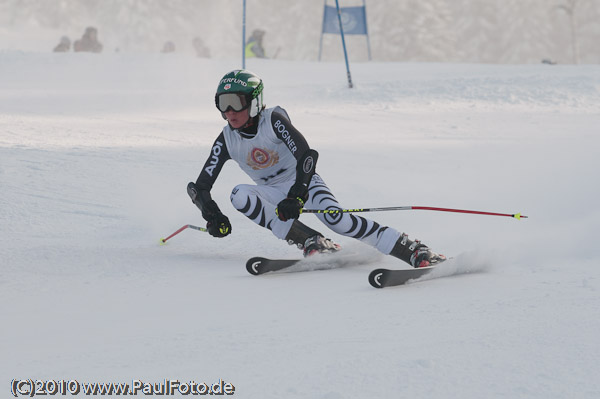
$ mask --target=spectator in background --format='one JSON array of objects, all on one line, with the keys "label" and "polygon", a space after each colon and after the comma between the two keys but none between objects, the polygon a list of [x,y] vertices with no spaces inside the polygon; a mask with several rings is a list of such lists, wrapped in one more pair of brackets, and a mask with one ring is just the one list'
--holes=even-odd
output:
[{"label": "spectator in background", "polygon": [[264,50],[262,43],[265,32],[264,30],[256,29],[252,33],[246,44],[245,51],[245,57],[248,58],[256,57],[259,58],[266,58]]},{"label": "spectator in background", "polygon": [[67,52],[69,51],[71,46],[71,42],[69,38],[66,36],[62,36],[60,40],[60,43],[55,47],[53,51],[56,52]]},{"label": "spectator in background", "polygon": [[210,58],[210,51],[206,46],[200,37],[194,37],[193,41],[192,39],[192,44],[195,50],[197,56],[203,58]]},{"label": "spectator in background", "polygon": [[176,48],[174,43],[171,41],[167,41],[164,45],[162,51],[160,52],[165,53],[174,53]]},{"label": "spectator in background", "polygon": [[81,39],[75,41],[73,45],[74,52],[90,52],[99,53],[103,51],[103,46],[98,40],[98,33],[96,27],[87,27]]}]

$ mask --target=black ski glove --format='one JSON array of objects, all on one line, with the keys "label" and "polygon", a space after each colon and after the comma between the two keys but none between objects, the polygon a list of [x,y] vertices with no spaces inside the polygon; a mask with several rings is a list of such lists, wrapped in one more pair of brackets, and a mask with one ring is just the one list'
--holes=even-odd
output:
[{"label": "black ski glove", "polygon": [[231,234],[232,227],[229,220],[220,210],[218,206],[214,200],[210,200],[205,204],[202,205],[202,212],[203,216],[207,222],[206,227],[208,232],[211,236],[220,238]]},{"label": "black ski glove", "polygon": [[221,212],[215,201],[211,199],[209,191],[205,190],[199,190],[195,183],[190,182],[187,187],[187,191],[192,201],[201,211],[204,218],[207,222],[206,226],[209,234],[215,237],[224,237],[231,234],[232,228],[228,218]]},{"label": "black ski glove", "polygon": [[220,212],[213,215],[207,222],[206,226],[208,233],[214,237],[221,238],[231,234],[232,228],[228,218]]},{"label": "black ski glove", "polygon": [[289,197],[279,202],[276,209],[276,213],[281,221],[286,221],[290,219],[295,219],[299,218],[300,214],[302,213],[302,209],[304,205],[304,201],[299,197],[295,198],[289,198]]},{"label": "black ski glove", "polygon": [[306,186],[297,182],[289,190],[287,198],[283,200],[277,205],[276,212],[280,220],[285,221],[292,219],[298,219],[302,211],[304,204],[308,199],[308,190]]}]

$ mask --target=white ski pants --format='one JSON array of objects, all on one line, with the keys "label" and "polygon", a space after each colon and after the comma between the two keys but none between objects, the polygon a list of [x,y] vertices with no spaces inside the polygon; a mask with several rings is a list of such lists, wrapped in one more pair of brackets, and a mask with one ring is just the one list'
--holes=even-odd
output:
[{"label": "white ski pants", "polygon": [[[235,187],[232,191],[230,199],[235,208],[260,226],[270,229],[277,238],[285,239],[294,220],[283,221],[279,220],[275,212],[278,203],[287,197],[287,194],[294,181],[273,185],[254,185],[242,184]],[[340,213],[336,214],[315,214],[320,221],[333,231],[341,235],[351,237],[374,247],[384,254],[389,254],[401,234],[395,229],[380,225],[374,221],[348,213]],[[333,194],[319,175],[315,173],[309,185],[309,198],[304,206],[308,209],[342,209]]]}]

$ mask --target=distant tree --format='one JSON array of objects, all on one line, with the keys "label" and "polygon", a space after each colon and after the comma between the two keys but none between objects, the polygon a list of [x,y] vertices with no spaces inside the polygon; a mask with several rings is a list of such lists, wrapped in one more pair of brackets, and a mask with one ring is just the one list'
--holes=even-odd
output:
[{"label": "distant tree", "polygon": [[591,63],[600,64],[600,47],[598,43],[600,43],[600,0],[580,0],[575,13],[576,22],[577,40],[580,60],[579,61],[583,63]]},{"label": "distant tree", "polygon": [[499,22],[502,33],[500,43],[500,62],[517,63],[539,62],[552,52],[553,44],[553,28],[551,22],[551,12],[547,7],[547,0],[504,0],[499,10]]},{"label": "distant tree", "polygon": [[477,62],[492,63],[499,62],[501,51],[501,39],[503,32],[499,22],[499,9],[504,2],[496,0],[479,1],[467,0],[454,1],[454,12],[456,20],[457,40],[457,45],[460,49],[462,56],[461,60],[469,62]]},{"label": "distant tree", "polygon": [[416,13],[416,17],[413,21],[411,51],[413,59],[420,61],[455,61],[460,58],[457,46],[457,28],[450,9],[448,0],[431,0],[427,1],[413,1],[412,5],[415,9]]},{"label": "distant tree", "polygon": [[69,15],[77,14],[83,10],[86,6],[81,2],[70,0],[45,1],[33,0],[3,0],[0,4],[0,12],[5,19],[3,23],[9,26],[17,26],[21,24],[32,24],[43,27],[61,29],[70,24]]},{"label": "distant tree", "polygon": [[401,0],[392,2],[371,2],[373,11],[366,12],[378,15],[378,21],[371,29],[373,38],[381,38],[385,36],[385,40],[374,40],[374,54],[381,54],[389,60],[414,61],[428,61],[457,60],[457,35],[448,0],[430,0],[426,1],[414,0]]},{"label": "distant tree", "polygon": [[600,62],[600,52],[598,48],[598,43],[600,40],[600,0],[560,0],[555,10],[567,17],[570,35],[571,60],[575,64],[582,62],[582,57],[591,62]]},{"label": "distant tree", "polygon": [[564,11],[568,15],[570,28],[571,42],[572,60],[574,64],[579,64],[579,49],[577,36],[576,23],[576,9],[579,3],[579,0],[563,0],[566,2],[556,7],[560,10]]},{"label": "distant tree", "polygon": [[[516,63],[537,62],[549,57],[560,62],[600,62],[600,0],[366,0],[368,26],[373,59],[379,61],[435,61],[502,62]],[[32,35],[38,35],[43,49],[55,45],[54,40],[64,35],[79,36],[86,26],[95,26],[99,30],[106,52],[118,48],[124,51],[154,52],[167,40],[175,41],[182,53],[195,54],[192,42],[193,37],[201,37],[215,58],[240,59],[242,46],[241,0],[0,0],[0,30],[26,31],[29,38],[25,43],[32,43]],[[258,28],[266,30],[264,43],[267,54],[279,54],[278,58],[297,60],[315,60],[318,52],[323,12],[323,0],[247,0],[247,32]],[[346,38],[350,60],[366,60],[366,41],[364,36],[350,36]],[[330,60],[343,58],[340,36],[326,35],[324,39],[324,60],[326,51]],[[361,6],[364,0],[342,0],[341,6]],[[12,48],[18,46],[8,37],[3,44]],[[53,29],[55,35],[49,42],[48,35]]]},{"label": "distant tree", "polygon": [[90,4],[91,12],[106,27],[110,22],[111,28],[119,31],[119,47],[135,51],[145,50],[154,51],[167,40],[180,32],[181,27],[185,25],[185,21],[181,11],[186,1],[178,0],[163,1],[159,0],[129,0],[125,1],[119,0],[91,0]]}]

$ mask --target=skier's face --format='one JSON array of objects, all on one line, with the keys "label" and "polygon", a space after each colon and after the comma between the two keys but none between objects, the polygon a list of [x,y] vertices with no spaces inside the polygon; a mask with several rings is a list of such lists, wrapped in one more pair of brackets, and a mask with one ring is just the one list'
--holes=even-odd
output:
[{"label": "skier's face", "polygon": [[228,122],[233,129],[238,129],[244,126],[248,121],[250,119],[249,114],[248,108],[238,112],[233,110],[234,109],[230,108],[224,114]]}]

